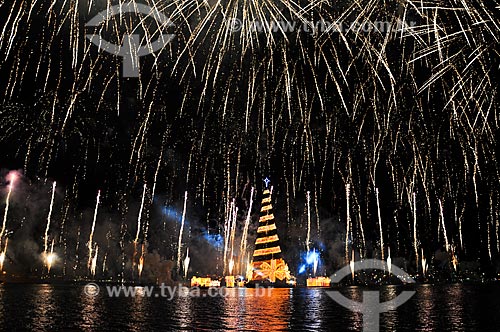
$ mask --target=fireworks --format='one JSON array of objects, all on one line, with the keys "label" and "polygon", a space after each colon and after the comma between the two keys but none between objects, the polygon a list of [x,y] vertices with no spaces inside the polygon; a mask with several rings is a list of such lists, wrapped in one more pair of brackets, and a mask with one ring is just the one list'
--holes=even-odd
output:
[{"label": "fireworks", "polygon": [[316,274],[319,262],[319,255],[314,251],[315,255],[314,253],[313,269],[313,275],[316,276]]},{"label": "fireworks", "polygon": [[94,256],[93,256],[91,261],[90,270],[92,277],[94,277],[96,273],[97,262],[98,256],[98,251],[99,247],[96,245],[94,253]]},{"label": "fireworks", "polygon": [[55,193],[56,186],[56,182],[54,180],[52,187],[52,193],[50,205],[48,214],[47,219],[47,223],[45,231],[44,242],[44,247],[43,258],[45,259],[45,263],[49,272],[54,259],[52,251],[53,251],[53,249],[54,241],[52,241],[51,251],[50,255],[47,254],[48,244],[48,235],[51,219],[53,208]]},{"label": "fireworks", "polygon": [[94,213],[93,220],[89,237],[89,240],[87,245],[88,249],[88,262],[87,266],[91,271],[93,276],[95,273],[95,264],[94,260],[97,260],[97,245],[96,248],[96,252],[94,257],[94,259],[92,254],[93,252],[93,239],[95,227],[97,216],[98,209],[100,201],[100,194],[101,194],[100,190],[99,190],[97,195],[95,209],[94,208]]},{"label": "fireworks", "polygon": [[[473,260],[486,254],[493,263],[500,250],[498,217],[500,169],[496,151],[498,130],[498,46],[500,34],[499,0],[484,2],[465,0],[451,3],[436,0],[387,2],[364,0],[357,2],[290,1],[210,2],[199,0],[166,2],[146,0],[141,3],[155,9],[149,14],[125,13],[125,1],[79,1],[4,2],[0,46],[4,56],[0,64],[2,100],[0,110],[0,142],[5,158],[20,166],[30,182],[57,176],[58,188],[67,186],[64,218],[58,218],[59,211],[53,210],[55,181],[46,226],[34,241],[44,238],[44,258],[47,263],[51,234],[58,234],[56,244],[64,244],[64,260],[71,258],[74,271],[78,270],[79,256],[86,257],[85,245],[80,246],[76,230],[59,225],[58,220],[74,221],[75,228],[85,230],[83,219],[87,192],[94,194],[96,181],[110,203],[105,208],[119,215],[109,219],[120,224],[120,233],[110,237],[119,240],[123,267],[130,259],[127,245],[133,243],[132,273],[137,263],[138,247],[143,239],[139,265],[144,263],[145,253],[158,250],[163,258],[173,260],[180,275],[183,247],[192,245],[184,239],[187,196],[206,228],[201,231],[222,236],[224,244],[219,258],[225,272],[245,270],[252,205],[262,175],[269,171],[276,180],[274,191],[282,193],[289,243],[305,243],[308,253],[320,241],[329,251],[333,241],[341,242],[339,256],[344,263],[353,262],[349,254],[357,247],[362,258],[375,251],[385,260],[385,248],[392,248],[392,258],[404,256],[426,273],[427,264],[421,249],[442,246],[450,253]],[[141,57],[139,78],[123,79],[123,58],[99,50],[85,35],[103,35],[112,43],[121,43],[126,35],[140,34],[141,46],[152,49],[161,37],[175,33],[176,39],[154,54]],[[18,242],[20,223],[10,211],[16,177],[9,175],[0,238],[4,261],[7,237],[11,237],[11,251]],[[184,191],[184,208],[178,232],[171,237],[165,219],[163,231],[156,231],[153,207],[180,203]],[[100,191],[88,243],[87,272],[97,255],[98,236],[94,238]],[[241,184],[254,184],[242,232],[236,214],[243,209]],[[340,239],[324,235],[332,223],[318,221],[339,215]],[[110,8],[118,8],[98,27],[85,26],[94,16]],[[137,204],[142,186],[142,199],[136,227],[128,209]],[[294,231],[304,219],[304,195],[306,199],[307,227],[299,235]],[[317,234],[311,231],[311,208],[316,209]],[[158,21],[158,12],[168,17],[170,22]],[[112,256],[104,249],[105,262],[113,262]],[[66,246],[68,239],[75,239],[76,245]],[[152,184],[148,193],[145,183]]]},{"label": "fireworks", "polygon": [[[144,183],[143,188],[141,203],[137,220],[137,227],[135,239],[133,241],[134,246],[134,250],[132,260],[132,273],[133,271],[135,266],[137,254],[137,247],[139,236],[141,229],[141,222],[144,206],[146,191],[147,186]],[[144,262],[144,255],[145,247],[143,243],[142,247],[139,265],[138,268],[138,272],[140,278],[141,275]]]},{"label": "fireworks", "polygon": [[384,243],[383,236],[382,221],[380,209],[379,195],[379,191],[378,188],[375,188],[378,215],[380,240],[380,244],[381,260],[384,260]]},{"label": "fireworks", "polygon": [[0,254],[0,271],[3,271],[3,267],[5,260],[5,253],[3,250]]},{"label": "fireworks", "polygon": [[[0,231],[0,251],[4,240],[4,234],[6,229],[6,225],[9,208],[10,203],[10,199],[14,185],[17,176],[15,172],[11,172],[7,177],[10,183],[5,203],[5,208],[3,220],[2,227]],[[3,271],[3,267],[6,255],[6,253],[8,245],[8,238],[5,238],[5,243],[3,247],[4,247],[0,254],[0,271]]]},{"label": "fireworks", "polygon": [[53,251],[54,247],[54,238],[52,241],[50,253],[46,254],[46,259],[47,273],[50,273],[50,271],[56,259],[56,256]]},{"label": "fireworks", "polygon": [[141,277],[144,265],[144,258],[145,246],[143,243],[141,250],[141,255],[139,259],[138,270],[138,275],[140,279]]},{"label": "fireworks", "polygon": [[235,206],[234,210],[233,211],[232,224],[231,222],[230,243],[231,247],[230,254],[229,271],[230,275],[232,274],[235,262],[234,261],[234,254],[235,256],[234,249],[234,245],[236,233],[237,217],[238,211],[238,207]]},{"label": "fireworks", "polygon": [[417,220],[416,201],[416,195],[414,192],[412,196],[413,198],[413,209],[412,207],[413,215],[413,246],[415,254],[415,261],[417,272],[418,270],[419,258],[418,251],[418,247],[417,242],[418,244],[417,237]]},{"label": "fireworks", "polygon": [[310,193],[308,190],[306,195],[307,203],[307,228],[306,243],[306,247],[308,253],[310,250],[310,241],[311,225],[310,206]]},{"label": "fireworks", "polygon": [[0,244],[1,244],[5,232],[7,219],[9,208],[10,203],[10,199],[14,185],[15,181],[17,177],[15,173],[13,171],[8,177],[9,182],[10,182],[8,191],[7,196],[5,202],[5,207],[3,220],[2,227],[0,231]]},{"label": "fireworks", "polygon": [[[247,214],[243,231],[241,238],[240,249],[240,258],[244,258],[247,252],[247,245],[248,231],[250,224],[251,215],[253,202],[254,188],[253,186],[251,189],[249,208],[248,206]],[[246,269],[242,269],[243,272]]]},{"label": "fireworks", "polygon": [[[235,207],[235,199],[233,199],[231,203],[226,207],[228,207],[226,215],[226,220],[224,230],[224,251],[223,255],[224,265],[224,271],[223,273],[225,274],[228,262],[228,253],[230,253],[231,238],[233,226],[233,219],[235,215],[233,211],[234,211]],[[230,260],[232,260],[232,257],[230,257]]]},{"label": "fireworks", "polygon": [[427,261],[425,257],[424,258],[423,248],[422,250],[422,255],[421,253],[422,260],[421,258],[422,272],[423,276],[425,277],[427,273],[428,267]]},{"label": "fireworks", "polygon": [[136,244],[138,241],[141,228],[141,221],[144,205],[146,190],[147,187],[146,184],[144,184],[143,189],[142,198],[137,221],[137,226],[136,235],[134,241]]},{"label": "fireworks", "polygon": [[350,221],[350,185],[348,182],[346,185],[346,219],[347,223],[346,227],[345,248],[345,257],[346,263],[349,259],[349,241]]},{"label": "fireworks", "polygon": [[187,203],[188,193],[186,190],[184,197],[184,205],[183,210],[181,223],[179,233],[177,251],[177,272],[179,272],[180,268],[181,256],[181,252],[182,238],[184,227],[186,213]]},{"label": "fireworks", "polygon": [[0,271],[3,271],[3,268],[6,256],[6,253],[8,245],[8,238],[6,238],[4,247],[3,251],[0,252]]},{"label": "fireworks", "polygon": [[254,263],[250,262],[247,264],[245,276],[248,281],[251,281],[253,276],[253,264]]},{"label": "fireworks", "polygon": [[387,264],[389,275],[392,271],[392,260],[390,252],[390,247],[388,249],[388,253]]},{"label": "fireworks", "polygon": [[[443,206],[441,200],[439,200],[440,216],[441,224],[440,222],[441,227],[442,225],[445,242],[445,247],[448,252],[450,249],[450,245],[449,245],[447,233],[445,221],[444,222]],[[438,233],[438,239],[439,237],[439,231]]]},{"label": "fireworks", "polygon": [[456,272],[458,268],[458,259],[454,252],[454,250],[452,250],[452,255],[451,253],[452,257],[451,260],[452,262],[454,271]]},{"label": "fireworks", "polygon": [[189,251],[189,247],[187,250],[186,257],[185,256],[183,267],[184,265],[184,279],[188,278],[187,277],[190,261]]},{"label": "fireworks", "polygon": [[355,261],[354,250],[352,250],[352,257],[349,263],[349,267],[350,266],[352,280],[354,280],[355,274]]}]

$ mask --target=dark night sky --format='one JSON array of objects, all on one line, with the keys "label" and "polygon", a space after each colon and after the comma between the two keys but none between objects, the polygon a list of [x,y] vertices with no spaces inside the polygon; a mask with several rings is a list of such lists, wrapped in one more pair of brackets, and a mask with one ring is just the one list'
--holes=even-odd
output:
[{"label": "dark night sky", "polygon": [[[0,99],[0,166],[4,176],[8,170],[23,170],[26,192],[34,197],[50,191],[50,180],[56,180],[61,191],[54,225],[59,226],[66,205],[85,230],[99,188],[103,193],[103,209],[108,217],[99,224],[103,237],[109,224],[116,247],[122,223],[127,224],[127,237],[134,233],[136,215],[144,182],[151,192],[160,155],[160,164],[156,187],[158,199],[147,207],[152,228],[149,251],[157,250],[164,259],[173,255],[172,234],[162,235],[162,206],[182,207],[184,191],[189,191],[189,218],[193,223],[193,247],[208,230],[213,233],[222,232],[227,195],[237,197],[241,212],[248,207],[249,189],[242,191],[247,182],[258,190],[257,206],[265,175],[271,177],[275,190],[273,198],[284,249],[296,262],[304,250],[305,194],[311,190],[314,232],[318,215],[322,225],[321,236],[316,236],[314,245],[322,250],[327,265],[335,264],[342,253],[346,219],[346,183],[350,183],[354,249],[360,250],[360,219],[364,225],[370,253],[377,255],[379,237],[375,188],[379,189],[385,243],[395,255],[411,260],[413,256],[411,196],[416,192],[419,246],[430,256],[444,247],[443,235],[437,236],[440,220],[439,199],[443,202],[448,235],[461,259],[480,260],[484,267],[491,267],[487,243],[498,260],[497,238],[500,170],[497,159],[498,54],[499,21],[473,25],[488,14],[499,15],[495,5],[468,1],[471,13],[456,16],[452,10],[443,9],[439,17],[441,54],[435,50],[438,44],[434,30],[425,23],[431,9],[419,13],[409,7],[405,19],[416,21],[419,35],[405,34],[404,38],[377,33],[329,33],[314,37],[302,32],[283,34],[273,33],[274,43],[268,44],[269,33],[253,34],[252,45],[238,32],[223,38],[224,20],[219,9],[192,44],[187,40],[192,36],[187,22],[171,13],[170,7],[162,7],[176,25],[167,31],[177,35],[174,42],[155,57],[141,57],[141,78],[121,78],[121,59],[100,51],[85,40],[83,24],[102,9],[99,1],[89,14],[81,10],[73,20],[71,7],[48,9],[49,3],[38,3],[29,20],[23,15],[16,31],[8,6],[19,12],[21,4],[2,4],[0,21],[7,31],[0,44],[0,90],[5,92]],[[323,16],[333,21],[345,12],[344,20],[390,20],[402,16],[402,5],[381,3],[370,13],[360,14],[360,7],[348,12],[344,2],[312,9],[307,18],[314,21]],[[22,197],[18,197],[10,223],[17,224],[22,221]],[[201,23],[209,10],[205,8],[189,17],[191,29]],[[298,18],[281,3],[278,7],[289,21]],[[74,37],[79,40],[77,65],[73,66]],[[459,218],[463,224],[464,248],[460,246]],[[23,233],[39,242],[37,230]],[[116,32],[111,28],[103,33],[112,40]],[[33,216],[31,223],[41,222],[43,213]],[[125,22],[136,24],[132,15]],[[149,20],[146,29],[156,27]],[[10,48],[7,37],[13,37]]]}]

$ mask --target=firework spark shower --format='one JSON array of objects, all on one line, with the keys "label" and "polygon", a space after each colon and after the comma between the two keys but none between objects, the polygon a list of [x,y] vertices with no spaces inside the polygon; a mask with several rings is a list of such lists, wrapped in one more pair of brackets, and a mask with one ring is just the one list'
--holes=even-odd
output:
[{"label": "firework spark shower", "polygon": [[[417,265],[419,248],[427,249],[436,239],[450,253],[452,245],[464,255],[467,242],[471,242],[470,257],[481,257],[486,249],[490,262],[498,249],[497,191],[498,169],[495,155],[497,46],[497,7],[463,2],[448,7],[428,2],[425,7],[410,1],[384,6],[365,0],[357,6],[341,3],[335,5],[280,2],[270,7],[266,3],[202,2],[83,2],[45,3],[34,1],[2,6],[4,27],[0,39],[0,46],[5,56],[1,63],[3,95],[1,118],[4,167],[21,168],[27,179],[62,179],[66,192],[60,207],[64,220],[80,208],[79,200],[88,201],[90,192],[103,186],[110,208],[119,216],[117,224],[122,250],[132,228],[126,216],[140,198],[138,192],[143,184],[153,181],[164,202],[177,205],[184,191],[193,192],[193,203],[201,213],[218,210],[240,195],[247,203],[249,185],[258,184],[262,175],[273,174],[280,198],[285,197],[287,228],[304,223],[303,207],[307,195],[308,237],[303,245],[309,248],[312,221],[350,214],[345,240],[364,252],[363,222],[377,216],[379,229],[368,228],[382,258],[387,243],[401,255],[413,248]],[[121,57],[102,51],[87,36],[93,31],[109,43],[126,44],[122,36],[130,36],[151,54],[142,56],[139,78],[123,78]],[[349,29],[320,29],[313,36],[301,30],[290,31],[273,22],[285,21],[311,25],[315,22],[331,22]],[[153,44],[167,36],[176,35],[175,41],[159,50]],[[149,201],[142,225],[148,225],[157,201]],[[239,30],[231,32],[226,19],[238,20]],[[384,21],[384,29],[362,29],[371,22],[377,27]],[[206,232],[217,231],[218,225],[207,223]],[[59,234],[56,249],[65,243],[65,235]],[[476,236],[464,236],[464,230],[477,230]],[[393,230],[397,231],[395,238],[384,239]],[[171,247],[180,262],[179,248]],[[349,197],[342,195],[350,184]],[[414,248],[401,244],[411,240]],[[394,26],[396,33],[383,33]],[[5,205],[4,226],[9,205]],[[129,52],[139,52],[137,44]],[[45,234],[44,253],[48,246]]]},{"label": "firework spark shower", "polygon": [[[193,280],[199,286],[239,286],[266,275],[274,286],[277,276],[286,275],[290,285],[320,287],[335,270],[372,258],[389,262],[380,283],[392,283],[390,266],[398,265],[419,282],[478,280],[482,282],[500,279],[500,166],[498,161],[500,46],[500,1],[465,0],[391,1],[185,0],[83,0],[49,1],[0,1],[0,212],[3,218],[0,234],[0,275],[5,282],[93,282],[171,284]],[[350,284],[364,284],[369,277],[351,271]],[[256,260],[264,266],[255,271]]]}]

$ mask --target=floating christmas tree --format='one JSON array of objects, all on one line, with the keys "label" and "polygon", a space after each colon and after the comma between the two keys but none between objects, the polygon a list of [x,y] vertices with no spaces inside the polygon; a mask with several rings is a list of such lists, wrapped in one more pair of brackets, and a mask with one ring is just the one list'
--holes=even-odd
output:
[{"label": "floating christmas tree", "polygon": [[257,238],[255,244],[255,249],[253,255],[252,270],[252,280],[248,284],[250,287],[258,284],[262,286],[267,285],[273,286],[288,285],[292,278],[288,266],[283,258],[279,243],[279,239],[272,209],[271,196],[273,195],[269,189],[269,184],[270,180],[266,177],[265,181],[266,185],[266,189],[264,190],[259,221],[259,226],[257,230]]}]

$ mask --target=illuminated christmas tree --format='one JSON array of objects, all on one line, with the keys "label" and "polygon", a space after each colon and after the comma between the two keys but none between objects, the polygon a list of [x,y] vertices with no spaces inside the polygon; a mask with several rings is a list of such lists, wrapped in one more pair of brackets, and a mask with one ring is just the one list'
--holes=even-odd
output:
[{"label": "illuminated christmas tree", "polygon": [[269,184],[270,180],[266,178],[266,189],[264,190],[259,221],[259,226],[257,230],[257,238],[255,244],[255,249],[253,255],[252,270],[252,279],[247,285],[251,287],[257,284],[261,286],[269,285],[270,286],[287,286],[292,278],[288,266],[282,256],[277,230],[272,209],[271,196],[273,195],[269,189]]}]

